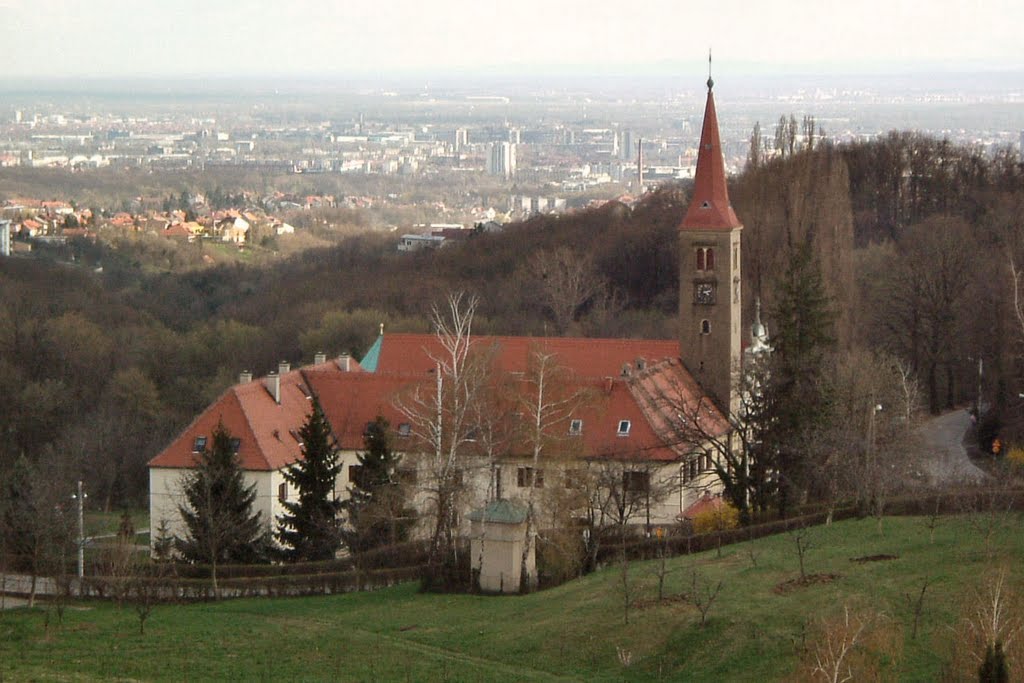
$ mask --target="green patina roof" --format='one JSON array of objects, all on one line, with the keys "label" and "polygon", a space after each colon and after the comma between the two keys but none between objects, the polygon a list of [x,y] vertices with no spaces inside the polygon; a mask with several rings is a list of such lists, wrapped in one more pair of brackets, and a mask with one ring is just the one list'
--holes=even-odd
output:
[{"label": "green patina roof", "polygon": [[487,504],[484,508],[472,511],[467,517],[472,521],[480,521],[510,524],[519,524],[526,521],[528,512],[526,506],[509,500],[496,500]]},{"label": "green patina roof", "polygon": [[367,372],[376,372],[380,357],[383,341],[383,334],[380,334],[363,358],[360,362],[362,369]]}]

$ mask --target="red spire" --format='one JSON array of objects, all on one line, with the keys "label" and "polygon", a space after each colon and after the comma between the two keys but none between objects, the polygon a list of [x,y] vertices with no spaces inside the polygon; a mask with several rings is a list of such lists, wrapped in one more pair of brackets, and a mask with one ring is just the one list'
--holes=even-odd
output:
[{"label": "red spire", "polygon": [[728,195],[725,171],[712,88],[714,82],[708,78],[708,93],[695,175],[694,190],[688,210],[679,229],[698,230],[729,230],[742,226],[731,206]]}]

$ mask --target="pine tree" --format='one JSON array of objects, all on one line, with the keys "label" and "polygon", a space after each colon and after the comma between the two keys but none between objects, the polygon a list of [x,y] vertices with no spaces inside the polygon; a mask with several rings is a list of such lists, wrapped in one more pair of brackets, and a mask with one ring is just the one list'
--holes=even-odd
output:
[{"label": "pine tree", "polygon": [[364,451],[357,456],[359,465],[353,486],[349,490],[349,499],[342,504],[347,516],[347,527],[344,533],[345,542],[350,551],[359,552],[381,546],[391,545],[406,540],[413,521],[413,511],[406,506],[404,491],[398,481],[397,470],[401,458],[391,450],[389,436],[389,422],[379,415],[375,421],[369,424],[364,435]]},{"label": "pine tree", "polygon": [[1006,658],[1001,641],[996,641],[994,648],[991,644],[986,647],[985,657],[979,669],[979,683],[1008,683],[1010,679]]},{"label": "pine tree", "polygon": [[807,461],[815,430],[821,428],[829,416],[825,377],[829,353],[835,342],[833,334],[835,317],[809,244],[805,243],[794,250],[779,287],[779,299],[773,316],[775,330],[770,375],[765,394],[764,419],[767,423],[763,447],[771,453],[778,479],[779,511],[785,516],[795,494],[806,489],[812,464]]},{"label": "pine tree", "polygon": [[206,563],[211,566],[215,594],[217,590],[217,566],[222,563],[247,563],[265,560],[268,543],[267,534],[260,513],[252,510],[256,495],[256,485],[246,487],[237,453],[237,442],[221,422],[213,432],[210,446],[200,451],[196,468],[183,478],[182,488],[186,503],[178,507],[187,529],[185,538],[177,538],[175,544],[180,554],[189,562]]},{"label": "pine tree", "polygon": [[279,542],[285,547],[283,552],[286,559],[292,561],[309,561],[333,559],[342,542],[339,518],[341,503],[335,494],[335,482],[341,468],[332,431],[318,398],[314,396],[312,411],[299,433],[302,440],[304,457],[284,472],[285,481],[297,490],[298,501],[282,503],[287,513],[278,518],[279,529],[276,535]]}]

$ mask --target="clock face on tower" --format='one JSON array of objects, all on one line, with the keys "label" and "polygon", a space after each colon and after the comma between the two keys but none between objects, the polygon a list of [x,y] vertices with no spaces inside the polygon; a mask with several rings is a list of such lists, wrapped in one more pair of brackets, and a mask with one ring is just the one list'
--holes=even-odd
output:
[{"label": "clock face on tower", "polygon": [[694,290],[694,302],[698,304],[705,305],[715,304],[715,289],[713,283],[696,283]]}]

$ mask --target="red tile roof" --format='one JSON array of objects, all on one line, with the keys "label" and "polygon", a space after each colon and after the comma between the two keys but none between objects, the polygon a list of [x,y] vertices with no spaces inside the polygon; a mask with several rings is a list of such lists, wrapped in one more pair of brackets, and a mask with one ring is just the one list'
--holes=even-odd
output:
[{"label": "red tile roof", "polygon": [[693,520],[700,514],[721,508],[724,503],[723,499],[719,496],[713,496],[706,491],[703,496],[693,503],[676,517],[680,520]]},{"label": "red tile roof", "polygon": [[[280,404],[275,402],[263,379],[233,386],[199,416],[179,437],[149,463],[153,467],[188,468],[194,464],[193,446],[197,436],[210,436],[219,420],[241,442],[239,455],[243,468],[251,470],[277,470],[302,457],[295,435],[310,411],[309,390],[317,394],[342,450],[361,450],[365,426],[380,415],[388,419],[396,433],[396,448],[406,450],[421,448],[414,436],[398,437],[399,426],[411,420],[399,410],[400,396],[408,395],[417,384],[430,392],[434,382],[430,366],[417,372],[364,372],[350,359],[350,372],[342,371],[334,360],[281,375]],[[671,462],[686,454],[690,447],[665,438],[672,425],[658,413],[674,403],[663,400],[671,392],[679,392],[678,404],[696,405],[701,392],[677,359],[665,359],[640,371],[631,363],[628,375],[623,375],[618,361],[638,350],[661,350],[663,342],[621,342],[599,340],[585,352],[573,352],[571,344],[555,343],[542,347],[579,364],[595,352],[597,370],[620,368],[614,376],[582,376],[563,364],[562,393],[577,396],[578,404],[551,427],[549,435],[559,450],[578,457]],[[485,340],[502,350],[494,358],[500,383],[524,399],[533,388],[526,378],[527,356],[538,340],[485,338],[476,340],[483,349]],[[394,345],[391,349],[429,346],[428,335],[389,335],[389,339],[400,337],[405,344]],[[708,420],[725,422],[712,406],[707,407]],[[579,434],[570,434],[571,420],[581,420]],[[530,449],[522,443],[510,449],[522,456]]]},{"label": "red tile roof", "polygon": [[709,86],[695,174],[694,188],[689,207],[680,227],[687,230],[731,230],[741,226],[729,199],[721,144],[712,88],[712,82],[709,78]]},{"label": "red tile roof", "polygon": [[280,376],[280,404],[276,403],[266,385],[266,378],[236,385],[230,388],[202,413],[163,451],[150,461],[149,467],[188,468],[194,466],[195,456],[192,449],[197,436],[210,436],[219,421],[223,421],[225,427],[236,438],[241,439],[239,457],[244,470],[277,470],[293,462],[300,456],[299,442],[290,432],[301,427],[310,411],[310,403],[304,388],[308,381],[315,384],[319,376],[363,374],[357,363],[350,361],[350,372],[341,371],[334,360],[299,370],[293,370]]},{"label": "red tile roof", "polygon": [[[498,369],[505,372],[526,372],[531,351],[538,349],[553,354],[558,365],[580,377],[610,377],[620,376],[625,365],[634,366],[639,358],[649,363],[679,355],[678,342],[673,340],[645,340],[544,337],[503,337],[475,336],[472,343],[478,349],[496,348]],[[440,355],[441,348],[436,337],[430,334],[389,334],[383,337],[377,369],[382,372],[421,373],[430,371],[435,364],[430,357]]]}]

